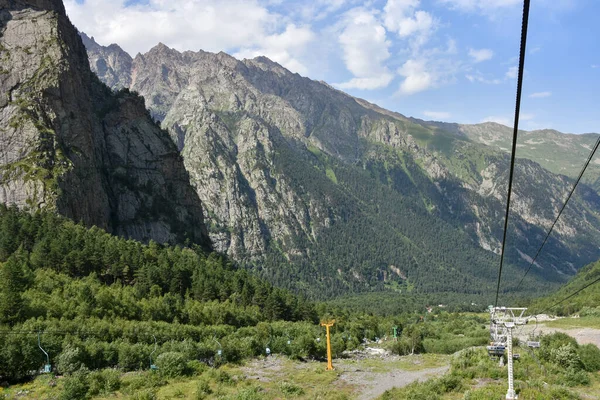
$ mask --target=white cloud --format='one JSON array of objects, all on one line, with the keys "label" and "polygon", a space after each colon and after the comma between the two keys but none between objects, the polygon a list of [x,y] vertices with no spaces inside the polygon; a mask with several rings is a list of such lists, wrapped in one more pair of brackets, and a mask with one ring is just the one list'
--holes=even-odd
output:
[{"label": "white cloud", "polygon": [[355,77],[347,82],[335,85],[341,88],[375,89],[385,87],[392,81],[394,77],[390,70],[385,66],[385,62],[390,56],[389,48],[390,44],[386,36],[386,30],[375,17],[374,13],[358,7],[345,14],[344,27],[338,38],[343,50],[343,57],[346,67]]},{"label": "white cloud", "polygon": [[541,52],[541,47],[538,46],[536,47],[531,48],[528,52],[530,54],[535,54],[539,52],[540,50]]},{"label": "white cloud", "polygon": [[489,60],[493,57],[494,53],[492,50],[488,49],[482,49],[476,50],[471,48],[470,50],[469,48],[469,55],[473,60],[476,63],[482,62],[488,60]]},{"label": "white cloud", "polygon": [[435,80],[431,73],[427,69],[426,61],[420,60],[412,60],[412,59],[405,62],[401,68],[399,68],[398,73],[406,79],[401,83],[399,91],[402,94],[414,94],[428,89],[435,84]]},{"label": "white cloud", "polygon": [[[271,12],[257,1],[235,0],[152,0],[131,5],[125,0],[64,0],[65,7],[72,22],[81,30],[94,37],[101,44],[117,43],[132,55],[145,52],[160,42],[178,50],[234,51],[240,49],[240,54],[254,54],[258,51],[287,67],[295,71],[306,73],[306,69],[300,60],[299,55],[303,54],[312,36],[309,27],[298,27],[285,18],[275,13]],[[293,35],[298,35],[298,41],[294,42]]]},{"label": "white cloud", "polygon": [[465,12],[478,12],[486,14],[491,13],[495,10],[512,7],[516,5],[522,4],[522,0],[439,0],[440,3],[445,4],[450,8],[459,10]]},{"label": "white cloud", "polygon": [[[325,19],[326,17],[342,8],[349,0],[312,0],[314,1],[300,3],[302,4],[299,10],[302,17],[305,21],[312,21]],[[299,6],[296,4],[292,4],[291,7],[296,8]]]},{"label": "white cloud", "polygon": [[481,72],[477,71],[476,72],[464,75],[471,82],[477,82],[487,84],[495,84],[493,85],[501,84],[503,81],[499,79],[495,78],[486,78]]},{"label": "white cloud", "polygon": [[451,117],[451,113],[450,112],[440,111],[423,111],[423,115],[427,117],[432,118],[436,120],[446,120],[450,118]]},{"label": "white cloud", "polygon": [[535,115],[530,113],[520,113],[519,120],[522,121],[530,121],[534,119],[535,117]]},{"label": "white cloud", "polygon": [[387,87],[393,79],[393,74],[384,74],[380,76],[361,78],[353,78],[346,82],[340,83],[334,85],[342,89],[357,89],[368,90],[380,88]]},{"label": "white cloud", "polygon": [[215,51],[256,44],[270,34],[277,24],[277,17],[255,2],[249,2],[241,0],[232,0],[224,2],[216,0],[195,1],[189,0],[168,1],[164,0],[151,0],[146,4],[127,5],[125,0],[87,0],[81,4],[75,0],[64,0],[69,17],[78,28],[93,36],[101,43],[117,43],[133,55],[139,52],[144,52],[160,42],[179,50],[200,49]]},{"label": "white cloud", "polygon": [[528,97],[533,98],[543,98],[550,97],[552,94],[553,93],[549,91],[546,91],[542,92],[536,92],[529,95]]},{"label": "white cloud", "polygon": [[455,75],[465,69],[465,64],[460,61],[455,57],[456,53],[456,44],[454,40],[449,39],[445,48],[438,47],[420,50],[407,60],[401,67],[397,69],[397,73],[404,78],[399,87],[397,94],[402,95],[409,95],[427,90],[456,81]]},{"label": "white cloud", "polygon": [[[482,119],[481,122],[493,122],[512,127],[513,123],[513,117],[499,116],[489,116]],[[533,121],[535,118],[535,114],[529,113],[520,113],[519,120],[521,122],[526,122],[530,125],[535,123]]]},{"label": "white cloud", "polygon": [[417,9],[420,5],[420,0],[388,0],[384,8],[384,12],[383,19],[385,27],[390,31],[394,31],[402,38],[410,38],[410,46],[414,51],[427,42],[430,36],[436,28],[437,22],[429,12]]},{"label": "white cloud", "polygon": [[509,118],[505,117],[497,116],[489,116],[487,117],[482,119],[481,122],[493,122],[507,126],[510,126],[512,123]]},{"label": "white cloud", "polygon": [[516,79],[518,74],[518,67],[516,66],[511,66],[513,67],[509,67],[508,71],[505,73],[505,77],[508,79]]},{"label": "white cloud", "polygon": [[287,26],[285,31],[279,34],[274,34],[266,37],[259,47],[242,49],[233,55],[238,58],[253,58],[259,56],[265,56],[279,63],[290,70],[305,75],[308,73],[307,68],[293,55],[298,55],[303,54],[309,43],[314,40],[314,35],[310,28],[304,27],[297,27],[294,23]]}]

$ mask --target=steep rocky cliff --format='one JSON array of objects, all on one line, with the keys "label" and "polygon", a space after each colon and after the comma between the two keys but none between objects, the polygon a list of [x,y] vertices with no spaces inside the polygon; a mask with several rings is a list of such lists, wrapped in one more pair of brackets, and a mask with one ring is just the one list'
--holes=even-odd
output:
[{"label": "steep rocky cliff", "polygon": [[[238,260],[252,264],[276,282],[325,294],[387,286],[410,288],[413,282],[422,290],[486,290],[495,277],[501,236],[507,183],[508,156],[502,151],[444,127],[404,117],[289,71],[264,57],[240,61],[224,53],[179,52],[160,44],[147,53],[136,56],[122,81],[131,79],[131,89],[142,94],[151,113],[169,131],[181,151],[191,179],[206,207],[209,231],[216,247]],[[572,182],[567,176],[555,175],[531,160],[518,160],[509,247],[510,273],[517,275],[534,254]],[[538,280],[559,281],[585,263],[600,256],[600,197],[584,185],[560,222],[533,275]]]},{"label": "steep rocky cliff", "polygon": [[176,242],[187,239],[208,247],[209,242],[204,224],[201,203],[191,186],[180,155],[167,133],[154,123],[144,106],[143,99],[125,90],[115,94],[90,71],[86,50],[78,33],[68,19],[60,0],[0,0],[0,201],[33,210],[44,208],[53,210],[88,225],[96,225],[116,234],[147,241]]}]

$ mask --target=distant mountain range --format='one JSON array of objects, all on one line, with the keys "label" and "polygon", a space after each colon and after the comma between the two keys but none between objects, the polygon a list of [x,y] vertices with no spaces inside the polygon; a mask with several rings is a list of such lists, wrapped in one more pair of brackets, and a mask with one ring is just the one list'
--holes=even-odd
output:
[{"label": "distant mountain range", "polygon": [[[480,292],[490,289],[496,275],[506,197],[511,128],[496,124],[461,125],[408,118],[289,71],[264,57],[240,61],[224,53],[180,52],[161,44],[133,59],[116,44],[104,47],[82,33],[92,70],[115,91],[127,86],[142,95],[151,114],[168,131],[180,150],[193,185],[205,208],[209,234],[215,247],[281,285],[323,297],[344,293],[377,289]],[[502,287],[509,289],[537,249],[598,135],[571,135],[546,131],[521,132],[508,245],[509,273]],[[576,193],[534,269],[528,286],[538,287],[565,280],[585,264],[600,257],[600,198],[598,194],[600,167],[596,160]]]}]

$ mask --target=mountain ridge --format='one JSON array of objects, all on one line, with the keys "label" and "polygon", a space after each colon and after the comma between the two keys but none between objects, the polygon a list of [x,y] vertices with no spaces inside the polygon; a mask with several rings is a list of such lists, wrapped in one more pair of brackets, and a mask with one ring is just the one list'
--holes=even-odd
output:
[{"label": "mountain ridge", "polygon": [[[331,87],[290,72],[264,57],[239,61],[224,53],[179,51],[160,45],[132,59],[132,89],[143,95],[153,116],[167,128],[182,153],[186,167],[207,211],[210,234],[217,248],[243,263],[248,263],[279,284],[285,271],[297,271],[306,281],[306,271],[319,271],[317,280],[341,280],[348,291],[391,285],[390,278],[402,284],[426,278],[415,269],[434,253],[432,238],[417,238],[406,223],[416,224],[415,212],[431,226],[443,220],[441,229],[459,236],[465,233],[478,248],[498,253],[502,226],[500,219],[507,183],[508,154],[457,130],[439,126],[384,109]],[[515,265],[525,265],[536,249],[570,185],[571,178],[552,174],[534,161],[519,158],[516,173],[519,178],[514,188],[514,217],[511,236],[519,238],[509,257]],[[561,236],[551,241],[536,280],[562,281],[582,265],[600,255],[590,245],[597,230],[599,201],[597,193],[582,185],[579,198],[555,230]],[[346,232],[354,224],[359,231],[371,223],[382,228],[381,240],[390,240],[407,255],[392,257],[393,251],[385,250],[384,262],[367,260],[368,267],[359,267],[361,258],[375,250],[346,249],[335,230]],[[461,256],[454,254],[455,260],[446,266],[441,254],[433,264],[469,275],[477,268],[490,269],[482,264],[472,268],[462,266]],[[398,208],[383,208],[366,194],[374,190]],[[336,248],[351,252],[345,264],[328,256]],[[399,267],[394,257],[406,264],[399,268],[406,280],[391,272]],[[416,265],[407,254],[423,253]],[[364,245],[371,240],[358,233]],[[303,291],[304,286],[284,284]]]}]

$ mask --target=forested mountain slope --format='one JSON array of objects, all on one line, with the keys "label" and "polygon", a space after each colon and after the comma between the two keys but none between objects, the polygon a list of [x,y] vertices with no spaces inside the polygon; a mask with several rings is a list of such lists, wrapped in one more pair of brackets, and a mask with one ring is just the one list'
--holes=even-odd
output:
[{"label": "forested mountain slope", "polygon": [[167,133],[150,118],[142,99],[126,90],[114,94],[90,70],[85,49],[77,32],[66,16],[62,2],[58,0],[0,0],[0,202],[14,204],[29,210],[50,209],[90,226],[95,225],[120,235],[146,241],[152,239],[161,242],[182,242],[186,239],[210,247],[200,201],[191,186],[180,155]]},{"label": "forested mountain slope", "polygon": [[[505,153],[456,134],[406,118],[340,92],[323,83],[304,78],[263,57],[240,61],[223,53],[179,52],[160,44],[145,54],[136,55],[128,75],[119,81],[131,80],[131,88],[143,95],[152,114],[168,129],[183,155],[186,167],[207,211],[209,231],[216,248],[255,268],[278,284],[323,295],[330,295],[397,285],[427,290],[487,291],[496,273],[507,184],[508,158]],[[509,251],[511,264],[526,266],[550,225],[573,180],[552,173],[531,160],[520,159],[517,166]],[[582,186],[557,228],[531,277],[535,280],[562,281],[582,265],[600,256],[600,197],[590,187]],[[104,59],[110,74],[127,74],[127,70],[112,65],[109,58]],[[95,64],[103,57],[94,43],[87,48]]]},{"label": "forested mountain slope", "polygon": [[[555,292],[545,297],[534,302],[532,308],[535,312],[539,312],[543,311],[549,314],[568,315],[579,313],[582,315],[587,315],[600,316],[600,282],[593,283],[600,278],[600,261],[596,261],[579,270],[578,272],[570,281]],[[566,298],[573,294],[581,290],[577,295],[567,299]]]},{"label": "forested mountain slope", "polygon": [[0,377],[4,381],[14,382],[27,377],[45,361],[36,344],[36,337],[27,332],[41,331],[43,344],[62,374],[76,372],[81,364],[91,369],[119,366],[123,370],[147,369],[149,356],[154,346],[154,337],[161,345],[161,352],[176,351],[178,344],[195,353],[191,358],[214,357],[216,350],[215,341],[218,337],[224,349],[223,361],[235,361],[241,358],[260,354],[263,348],[255,328],[239,329],[268,321],[306,321],[310,327],[319,320],[314,305],[281,289],[276,288],[228,262],[226,258],[215,253],[209,254],[199,247],[189,248],[166,246],[151,242],[147,245],[111,235],[95,227],[89,229],[50,212],[29,213],[0,205],[0,327]]}]

